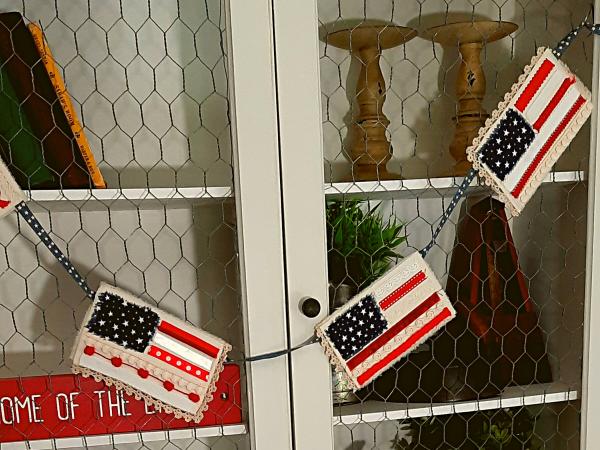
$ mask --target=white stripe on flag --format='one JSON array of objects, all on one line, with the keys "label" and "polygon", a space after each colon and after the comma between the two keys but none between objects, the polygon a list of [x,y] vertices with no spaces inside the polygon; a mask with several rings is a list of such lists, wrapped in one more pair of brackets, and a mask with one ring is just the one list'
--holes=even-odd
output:
[{"label": "white stripe on flag", "polygon": [[198,350],[189,347],[158,331],[157,331],[153,339],[153,344],[165,349],[179,357],[188,361],[210,372],[212,366],[213,360],[203,353]]},{"label": "white stripe on flag", "polygon": [[554,95],[564,80],[564,79],[568,77],[566,73],[561,69],[555,66],[548,77],[545,82],[525,109],[524,114],[525,118],[530,124],[534,124],[542,112],[554,96]]},{"label": "white stripe on flag", "polygon": [[567,91],[561,102],[555,108],[534,139],[531,145],[512,170],[504,179],[504,183],[508,191],[512,191],[516,186],[540,150],[568,112],[578,99],[580,95],[579,91],[576,87],[576,85],[572,85]]},{"label": "white stripe on flag", "polygon": [[[424,312],[413,321],[410,326],[402,330],[391,340],[380,348],[352,371],[353,374],[357,377],[371,368],[374,364],[383,359],[395,349],[411,338],[411,336],[418,332],[425,325],[438,314],[448,307],[444,299],[440,298],[438,302]],[[410,349],[403,355],[410,352]]]}]

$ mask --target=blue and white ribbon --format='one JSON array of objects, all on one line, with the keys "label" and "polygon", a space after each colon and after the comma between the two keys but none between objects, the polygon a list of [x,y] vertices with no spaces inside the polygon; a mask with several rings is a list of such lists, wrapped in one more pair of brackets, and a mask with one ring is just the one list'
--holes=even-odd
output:
[{"label": "blue and white ribbon", "polygon": [[36,234],[44,245],[48,248],[54,257],[58,260],[68,273],[82,289],[90,299],[94,299],[95,293],[87,284],[85,280],[78,272],[68,259],[54,242],[28,207],[23,201],[15,205],[18,212]]}]

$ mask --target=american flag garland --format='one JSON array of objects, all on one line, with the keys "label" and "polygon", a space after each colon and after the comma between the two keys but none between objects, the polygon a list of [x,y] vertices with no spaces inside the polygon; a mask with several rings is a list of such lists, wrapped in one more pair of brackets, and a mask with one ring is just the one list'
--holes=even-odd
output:
[{"label": "american flag garland", "polygon": [[[218,338],[148,305],[125,291],[102,283],[87,314],[72,351],[73,371],[101,380],[178,417],[199,422],[211,398],[230,345]],[[467,151],[468,157],[479,174],[509,207],[514,215],[518,215],[589,116],[592,109],[590,92],[557,57],[558,53],[542,48],[500,104]],[[419,253],[414,253],[317,326],[316,332],[333,363],[343,371],[348,382],[356,389],[362,388],[450,321],[456,314],[445,292]],[[41,227],[25,204],[26,197],[0,158],[0,219],[17,209],[49,248],[91,298],[94,294]]]},{"label": "american flag garland", "polygon": [[4,162],[0,158],[0,218],[2,218],[9,214],[15,209],[17,205],[26,200],[26,196],[19,186],[7,167]]},{"label": "american flag garland", "polygon": [[316,331],[326,352],[334,365],[343,371],[346,381],[356,390],[368,384],[398,360],[409,353],[453,318],[456,314],[446,294],[430,268],[417,251],[408,257],[367,288],[358,294],[343,307],[317,325]]},{"label": "american flag garland", "polygon": [[226,342],[200,329],[194,327],[156,308],[150,306],[125,291],[102,283],[87,314],[72,351],[73,371],[105,382],[140,398],[162,410],[172,413],[189,421],[199,422],[214,391],[214,387],[230,347]]},{"label": "american flag garland", "polygon": [[467,150],[468,158],[485,182],[494,189],[515,216],[519,214],[591,113],[592,109],[590,92],[551,50],[542,48],[525,69],[523,74],[480,131],[478,136]]}]

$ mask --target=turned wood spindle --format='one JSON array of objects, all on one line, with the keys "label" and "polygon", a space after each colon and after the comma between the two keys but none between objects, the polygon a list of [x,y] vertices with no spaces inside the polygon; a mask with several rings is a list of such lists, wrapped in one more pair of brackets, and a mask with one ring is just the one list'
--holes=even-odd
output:
[{"label": "turned wood spindle", "polygon": [[390,179],[399,179],[399,175],[389,172],[386,166],[392,155],[392,147],[386,133],[390,121],[382,111],[386,96],[386,87],[384,78],[379,64],[382,50],[392,48],[402,44],[416,36],[416,30],[383,22],[364,21],[356,26],[349,26],[326,34],[326,42],[336,47],[348,50],[361,66],[356,88],[356,97],[357,108],[354,112],[348,134],[347,146],[352,165],[350,180],[363,181]]},{"label": "turned wood spindle", "polygon": [[507,36],[516,30],[518,26],[512,22],[490,21],[489,20],[453,23],[429,28],[425,33],[425,37],[446,47],[454,47],[458,46],[461,62],[456,80],[457,114],[453,119],[456,125],[454,138],[449,147],[450,153],[456,162],[450,174],[462,176],[466,174],[471,167],[471,163],[467,160],[466,151],[489,116],[482,104],[486,91],[486,81],[480,58],[481,51],[484,45]]}]

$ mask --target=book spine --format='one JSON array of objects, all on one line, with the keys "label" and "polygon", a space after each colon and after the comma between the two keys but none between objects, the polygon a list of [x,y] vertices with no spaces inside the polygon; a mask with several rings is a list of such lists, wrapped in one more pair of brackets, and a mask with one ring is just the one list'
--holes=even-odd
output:
[{"label": "book spine", "polygon": [[44,159],[48,167],[58,178],[59,188],[93,188],[93,183],[66,117],[30,32],[25,24],[21,14],[14,12],[0,13],[0,57],[17,95],[19,102],[28,118],[35,134],[42,146]]},{"label": "book spine", "polygon": [[28,27],[41,58],[55,91],[72,131],[93,183],[96,188],[107,188],[104,179],[96,163],[94,156],[84,132],[83,128],[76,115],[72,102],[48,45],[43,35],[41,28],[36,23],[29,23]]}]

